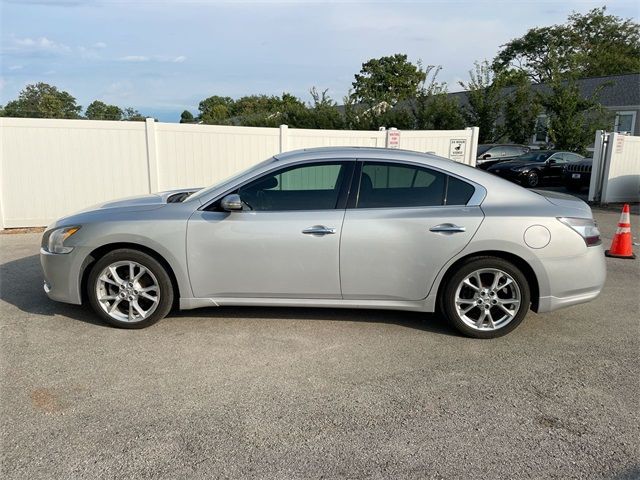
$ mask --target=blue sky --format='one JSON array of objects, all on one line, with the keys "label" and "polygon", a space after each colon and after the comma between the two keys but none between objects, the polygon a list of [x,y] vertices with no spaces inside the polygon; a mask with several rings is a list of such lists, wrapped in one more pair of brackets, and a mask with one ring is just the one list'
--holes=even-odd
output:
[{"label": "blue sky", "polygon": [[[177,121],[182,110],[190,109],[195,115],[199,101],[211,95],[238,97],[251,93],[280,94],[285,90],[309,101],[309,87],[328,88],[331,96],[340,102],[365,60],[395,53],[406,53],[412,61],[422,60],[425,65],[442,65],[441,80],[447,81],[450,91],[460,90],[456,81],[466,78],[474,60],[491,59],[500,45],[524,33],[528,28],[563,22],[572,10],[585,12],[604,3],[578,0],[496,1],[324,1],[109,0],[1,0],[0,105],[12,100],[26,84],[41,81],[53,84],[75,96],[84,108],[95,98],[124,107],[130,106],[164,121]],[[615,0],[607,3],[609,12],[627,18],[639,18],[638,1]]]}]

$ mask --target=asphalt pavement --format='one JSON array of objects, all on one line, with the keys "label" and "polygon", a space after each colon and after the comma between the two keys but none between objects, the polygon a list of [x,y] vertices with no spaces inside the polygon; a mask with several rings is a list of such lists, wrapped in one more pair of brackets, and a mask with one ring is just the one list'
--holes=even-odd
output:
[{"label": "asphalt pavement", "polygon": [[[543,315],[532,313],[512,334],[487,342],[461,337],[436,315],[369,310],[254,308],[216,308],[176,313],[150,328],[138,331],[117,330],[101,324],[88,308],[49,302],[42,290],[37,234],[0,235],[0,428],[2,477],[7,479],[134,478],[556,478],[623,479],[640,478],[640,260],[607,259],[608,277],[603,294],[593,302]],[[615,229],[619,211],[595,210],[607,246]],[[639,218],[632,215],[633,230],[637,235]]]}]

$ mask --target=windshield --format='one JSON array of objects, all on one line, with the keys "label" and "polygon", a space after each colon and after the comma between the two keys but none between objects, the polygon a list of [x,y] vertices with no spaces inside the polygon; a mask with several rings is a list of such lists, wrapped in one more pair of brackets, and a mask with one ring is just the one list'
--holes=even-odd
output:
[{"label": "windshield", "polygon": [[541,152],[531,152],[518,156],[516,160],[518,161],[537,162],[543,162],[555,152]]},{"label": "windshield", "polygon": [[253,170],[256,170],[263,166],[268,164],[274,161],[273,157],[250,167],[224,179],[209,187],[204,188],[200,190],[188,197],[189,200],[202,198],[224,185],[238,179]]},{"label": "windshield", "polygon": [[478,156],[481,155],[494,146],[492,145],[479,145],[477,149],[477,154]]}]

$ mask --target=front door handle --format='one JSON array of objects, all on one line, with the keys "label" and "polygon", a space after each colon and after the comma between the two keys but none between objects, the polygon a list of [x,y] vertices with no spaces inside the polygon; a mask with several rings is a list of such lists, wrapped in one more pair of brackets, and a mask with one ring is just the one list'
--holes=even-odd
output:
[{"label": "front door handle", "polygon": [[337,229],[333,228],[327,227],[323,225],[315,225],[302,230],[302,234],[316,235],[320,235],[335,234]]},{"label": "front door handle", "polygon": [[431,227],[430,230],[431,232],[444,233],[460,233],[466,231],[466,227],[462,226],[458,226],[454,224],[448,223],[441,224]]}]

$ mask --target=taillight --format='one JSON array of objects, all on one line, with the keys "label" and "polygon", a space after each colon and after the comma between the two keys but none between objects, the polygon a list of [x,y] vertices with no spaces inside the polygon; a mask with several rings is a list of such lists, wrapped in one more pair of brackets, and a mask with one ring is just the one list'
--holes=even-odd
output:
[{"label": "taillight", "polygon": [[569,227],[580,235],[584,240],[587,246],[595,246],[601,244],[600,232],[595,221],[592,219],[565,217],[558,217],[558,220]]}]

